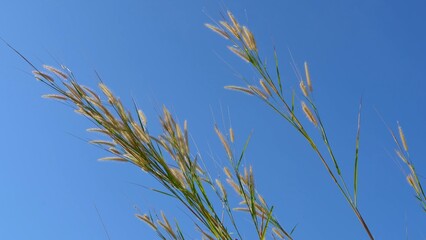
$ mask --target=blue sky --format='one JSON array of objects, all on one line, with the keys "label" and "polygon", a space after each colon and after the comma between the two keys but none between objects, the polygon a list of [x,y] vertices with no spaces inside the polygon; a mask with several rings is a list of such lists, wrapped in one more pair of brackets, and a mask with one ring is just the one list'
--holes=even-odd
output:
[{"label": "blue sky", "polygon": [[[275,208],[275,213],[287,228],[298,225],[294,239],[368,239],[351,210],[329,178],[320,162],[299,135],[261,102],[252,97],[223,89],[224,85],[236,85],[240,83],[235,70],[250,79],[256,78],[252,70],[226,49],[227,42],[206,29],[202,24],[220,18],[220,12],[228,8],[255,33],[262,55],[272,64],[272,50],[275,45],[281,62],[281,70],[287,87],[297,89],[298,84],[290,65],[290,51],[299,67],[308,60],[315,90],[314,94],[338,159],[344,163],[343,172],[350,177],[353,161],[358,103],[362,96],[364,104],[360,152],[359,206],[376,239],[426,239],[425,218],[393,156],[394,144],[375,108],[392,127],[400,120],[407,137],[411,155],[421,176],[426,170],[424,143],[426,114],[425,101],[426,52],[425,5],[423,1],[387,1],[381,0],[339,1],[235,1],[229,2],[209,0],[172,1],[168,0],[144,1],[29,1],[3,1],[0,11],[0,35],[37,65],[62,63],[72,69],[82,84],[94,87],[97,83],[94,70],[99,72],[106,84],[130,106],[132,96],[144,110],[153,133],[160,131],[157,117],[163,103],[169,107],[179,120],[188,119],[191,134],[206,162],[211,161],[212,171],[220,176],[220,163],[226,162],[225,154],[214,133],[213,125],[216,121],[224,129],[232,125],[236,132],[236,150],[240,149],[249,133],[253,135],[245,161],[253,165],[259,190]],[[90,122],[74,113],[65,105],[39,97],[51,91],[31,77],[31,68],[2,43],[0,49],[1,110],[2,162],[0,169],[0,239],[108,239],[102,227],[102,220],[112,239],[156,239],[153,232],[133,216],[139,209],[143,212],[164,209],[167,215],[188,223],[185,229],[190,239],[200,239],[183,207],[161,195],[155,194],[138,185],[158,186],[151,178],[129,164],[101,163],[95,160],[105,156],[105,152],[83,141],[92,137],[83,130],[92,126]],[[256,239],[247,229],[246,239]],[[242,224],[249,220],[242,215]]]}]

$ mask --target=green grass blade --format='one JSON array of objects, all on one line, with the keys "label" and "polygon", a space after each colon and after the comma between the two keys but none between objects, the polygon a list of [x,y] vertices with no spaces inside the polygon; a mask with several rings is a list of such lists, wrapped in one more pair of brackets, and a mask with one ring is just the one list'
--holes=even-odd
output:
[{"label": "green grass blade", "polygon": [[359,105],[358,120],[357,128],[356,141],[355,155],[354,168],[354,202],[355,206],[357,205],[357,201],[358,183],[358,167],[359,149],[359,140],[360,136],[361,118],[362,102],[362,98]]},{"label": "green grass blade", "polygon": [[251,132],[247,139],[242,151],[240,156],[236,165],[236,169],[238,169],[239,168],[243,158],[246,150],[250,141],[252,134]]},{"label": "green grass blade", "polygon": [[294,114],[295,104],[295,92],[293,89],[292,93],[291,106],[291,120],[294,121],[294,117],[295,113]]},{"label": "green grass blade", "polygon": [[266,239],[266,236],[265,238],[267,231],[267,230],[272,219],[272,214],[274,206],[273,208],[273,206],[269,209],[267,217],[266,222],[262,230],[262,235],[261,233],[262,239]]},{"label": "green grass blade", "polygon": [[276,71],[278,83],[280,91],[281,95],[282,93],[282,86],[281,77],[279,69],[278,58],[275,47],[274,48],[274,56]]},{"label": "green grass blade", "polygon": [[297,223],[291,230],[290,233],[291,236],[295,231],[298,225]]}]

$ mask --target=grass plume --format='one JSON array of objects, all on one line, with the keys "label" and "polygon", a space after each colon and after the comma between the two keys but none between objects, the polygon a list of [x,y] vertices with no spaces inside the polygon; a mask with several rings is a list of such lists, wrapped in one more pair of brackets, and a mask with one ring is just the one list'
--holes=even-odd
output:
[{"label": "grass plume", "polygon": [[[228,86],[224,88],[247,93],[257,97],[293,127],[304,138],[323,164],[328,174],[352,209],[370,239],[374,239],[373,235],[365,221],[356,204],[356,183],[352,192],[348,189],[347,184],[339,165],[339,161],[335,158],[325,127],[322,123],[318,109],[311,95],[313,90],[311,78],[307,63],[304,64],[306,84],[301,77],[299,86],[307,104],[303,100],[301,109],[309,121],[316,126],[327,150],[324,154],[309,132],[305,129],[304,125],[295,111],[294,100],[294,96],[290,99],[283,95],[283,85],[280,73],[277,54],[274,50],[275,70],[276,76],[273,78],[266,63],[260,55],[259,50],[255,44],[256,40],[254,34],[245,26],[240,24],[232,13],[227,11],[228,19],[223,19],[220,23],[231,38],[228,40],[233,46],[228,48],[246,62],[250,64],[262,81],[259,82],[259,87],[249,83],[245,86]],[[356,163],[355,165],[357,169],[358,158],[356,156]],[[358,174],[356,168],[353,175]]]}]

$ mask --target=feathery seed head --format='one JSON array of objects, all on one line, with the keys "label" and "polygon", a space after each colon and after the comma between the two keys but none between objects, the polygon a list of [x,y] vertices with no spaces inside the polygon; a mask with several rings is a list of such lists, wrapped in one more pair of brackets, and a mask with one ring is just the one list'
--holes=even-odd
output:
[{"label": "feathery seed head", "polygon": [[232,23],[235,29],[240,29],[240,27],[236,19],[232,13],[232,12],[228,10],[227,12],[228,16]]},{"label": "feathery seed head", "polygon": [[236,29],[227,22],[225,21],[220,21],[219,23],[231,34],[235,37],[235,38],[240,39],[239,33],[237,29]]},{"label": "feathery seed head", "polygon": [[112,153],[117,155],[121,155],[122,153],[120,151],[113,147],[110,147],[108,150]]},{"label": "feathery seed head", "polygon": [[249,49],[253,51],[257,51],[257,47],[256,42],[254,36],[250,30],[245,26],[243,26],[242,31],[242,33],[243,41],[248,48]]},{"label": "feathery seed head", "polygon": [[164,213],[161,210],[161,214],[163,221],[164,222],[158,221],[158,222],[163,228],[165,230],[171,235],[173,239],[177,239],[177,237],[171,226]]},{"label": "feathery seed head", "polygon": [[263,79],[260,79],[259,82],[264,91],[270,96],[272,96],[271,92]]},{"label": "feathery seed head", "polygon": [[227,177],[227,178],[232,179],[232,175],[230,171],[227,167],[224,167],[223,170],[225,174]]},{"label": "feathery seed head", "polygon": [[229,37],[228,33],[224,31],[217,27],[207,23],[206,22],[205,26],[214,32],[218,34],[224,38],[227,39],[229,39]]},{"label": "feathery seed head", "polygon": [[304,80],[301,80],[299,86],[302,92],[305,97],[308,97],[308,93],[305,85],[303,81]]},{"label": "feathery seed head", "polygon": [[238,48],[232,46],[228,46],[228,49],[231,51],[243,60],[247,62],[248,63],[250,62],[249,58],[246,53],[242,50]]},{"label": "feathery seed head", "polygon": [[313,126],[317,126],[317,121],[315,117],[311,111],[307,106],[305,103],[305,102],[302,101],[302,109],[309,121],[313,124],[315,125]]},{"label": "feathery seed head", "polygon": [[35,70],[33,71],[32,72],[36,79],[41,80],[43,79],[48,81],[49,82],[53,83],[54,81],[54,79],[52,77],[45,73],[38,71]]},{"label": "feathery seed head", "polygon": [[281,239],[284,239],[285,237],[281,230],[278,229],[274,227],[273,226],[272,230],[276,236],[277,236]]},{"label": "feathery seed head", "polygon": [[136,214],[136,217],[147,224],[149,226],[155,231],[157,231],[157,227],[152,220],[147,214],[142,215]]},{"label": "feathery seed head", "polygon": [[104,129],[98,128],[89,128],[85,130],[88,132],[96,132],[106,134],[108,135],[108,131]]},{"label": "feathery seed head", "polygon": [[142,110],[138,109],[138,116],[140,119],[144,127],[145,125],[146,127],[147,121],[146,117]]},{"label": "feathery seed head", "polygon": [[216,125],[215,127],[215,131],[221,142],[225,149],[229,159],[232,159],[233,157],[233,155],[230,147],[228,143],[223,135],[217,127]]},{"label": "feathery seed head", "polygon": [[170,170],[175,179],[179,181],[180,187],[185,187],[187,186],[186,181],[184,175],[181,170],[175,168],[171,168]]},{"label": "feathery seed head", "polygon": [[230,140],[233,144],[234,141],[234,132],[232,128],[229,129]]},{"label": "feathery seed head", "polygon": [[111,99],[111,101],[115,99],[114,95],[112,93],[106,85],[102,83],[99,83],[99,87],[102,91],[107,97],[110,102]]},{"label": "feathery seed head", "polygon": [[267,206],[266,201],[264,199],[262,195],[258,194],[257,195],[257,196],[260,202],[263,206]]},{"label": "feathery seed head", "polygon": [[395,150],[395,151],[397,155],[405,164],[409,164],[407,158],[403,155],[405,154],[402,154],[399,150]]},{"label": "feathery seed head", "polygon": [[45,65],[43,65],[43,69],[44,68],[49,71],[53,73],[57,76],[63,79],[64,80],[68,79],[68,78],[67,74],[66,74],[59,70],[51,66]]},{"label": "feathery seed head", "polygon": [[240,189],[239,185],[236,184],[232,179],[228,178],[227,180],[226,178],[227,183],[231,186],[238,195],[241,195],[242,194],[242,190]]},{"label": "feathery seed head", "polygon": [[311,93],[313,90],[313,89],[312,85],[309,71],[308,67],[308,63],[306,61],[304,64],[306,79],[309,90]]},{"label": "feathery seed head", "polygon": [[139,139],[140,140],[144,143],[149,143],[150,139],[148,134],[140,127],[140,125],[135,122],[131,122],[131,124],[134,130],[135,130],[135,134]]},{"label": "feathery seed head", "polygon": [[266,100],[268,99],[268,96],[258,88],[256,86],[250,85],[249,88],[250,90],[260,97]]},{"label": "feathery seed head", "polygon": [[402,143],[403,147],[405,151],[408,151],[408,147],[404,133],[401,126],[400,125],[398,121],[398,128],[400,139]]},{"label": "feathery seed head", "polygon": [[416,192],[417,194],[419,191],[418,187],[417,185],[412,175],[413,174],[409,174],[406,178],[408,183],[409,183],[409,184]]},{"label": "feathery seed head", "polygon": [[226,195],[226,191],[224,187],[219,179],[215,179],[216,184],[219,188],[222,196],[222,198],[226,199],[227,193]]},{"label": "feathery seed head", "polygon": [[98,103],[99,105],[101,102],[101,100],[98,94],[97,94],[91,89],[85,86],[82,86],[83,89],[90,94],[92,98],[96,99],[96,100]]},{"label": "feathery seed head", "polygon": [[127,160],[123,158],[114,156],[110,157],[106,157],[98,159],[100,161],[116,161],[123,162],[127,162]]},{"label": "feathery seed head", "polygon": [[66,96],[54,94],[46,94],[41,96],[43,97],[41,98],[45,98],[59,100],[65,101],[69,99]]},{"label": "feathery seed head", "polygon": [[226,86],[223,88],[230,90],[239,91],[245,93],[249,95],[254,95],[254,92],[247,88],[242,87],[238,86]]}]

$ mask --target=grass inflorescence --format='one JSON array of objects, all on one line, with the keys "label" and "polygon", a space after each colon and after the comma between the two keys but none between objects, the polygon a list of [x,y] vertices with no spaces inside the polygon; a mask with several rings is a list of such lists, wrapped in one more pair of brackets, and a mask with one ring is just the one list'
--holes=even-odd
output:
[{"label": "grass inflorescence", "polygon": [[[120,99],[102,82],[98,86],[101,94],[85,86],[79,84],[74,75],[67,67],[63,66],[59,69],[44,65],[44,69],[48,72],[34,71],[35,78],[55,90],[55,94],[47,94],[42,97],[62,101],[71,106],[75,112],[84,116],[94,123],[95,127],[87,129],[87,131],[103,134],[104,138],[90,141],[90,143],[101,147],[111,155],[99,159],[103,161],[115,161],[131,163],[160,182],[164,188],[154,190],[175,199],[188,209],[194,218],[194,224],[204,239],[242,239],[234,214],[235,211],[249,212],[259,239],[265,239],[267,234],[272,234],[280,238],[293,239],[290,235],[280,224],[273,214],[273,207],[269,206],[255,188],[255,182],[252,168],[242,168],[241,162],[244,150],[237,160],[231,146],[234,141],[233,128],[229,130],[229,140],[216,126],[214,129],[225,150],[232,171],[225,167],[226,181],[230,187],[235,190],[237,196],[241,198],[240,207],[231,207],[229,200],[229,195],[221,180],[211,178],[208,169],[204,169],[199,163],[199,154],[191,152],[188,134],[188,125],[185,120],[182,125],[178,123],[167,108],[163,106],[163,113],[159,121],[163,131],[158,137],[150,134],[146,116],[135,104],[133,112],[125,108]],[[157,232],[158,236],[163,239],[185,239],[178,222],[173,225],[162,212],[161,217],[150,214],[136,214],[137,217]],[[221,202],[221,207],[214,206],[217,201]]]},{"label": "grass inflorescence", "polygon": [[[265,62],[260,55],[254,35],[246,26],[241,25],[230,11],[227,11],[227,18],[220,22],[215,26],[208,23],[206,26],[227,39],[231,44],[228,48],[235,54],[246,62],[250,64],[257,73],[260,79],[258,84],[253,84],[246,82],[247,86],[228,86],[224,88],[249,94],[257,97],[261,100],[300,133],[303,138],[305,139],[323,164],[328,174],[336,185],[348,203],[370,239],[374,239],[373,235],[365,221],[357,206],[358,155],[356,153],[356,161],[353,172],[354,186],[351,192],[348,187],[347,180],[343,175],[340,166],[341,163],[335,158],[331,144],[328,139],[327,132],[320,116],[319,111],[312,96],[314,90],[307,62],[304,63],[305,76],[303,78],[299,73],[299,86],[302,94],[301,109],[310,123],[317,129],[322,141],[327,150],[325,153],[321,152],[319,145],[316,141],[295,110],[294,95],[290,97],[284,95],[283,90],[284,87],[281,79],[277,54],[274,50],[275,62],[275,78],[271,73]],[[359,130],[357,136],[356,152],[358,152],[358,142]]]},{"label": "grass inflorescence", "polygon": [[[235,212],[247,213],[257,238],[263,240],[270,236],[274,239],[293,239],[294,228],[290,231],[285,228],[274,214],[274,206],[269,204],[256,188],[256,180],[253,167],[241,164],[251,137],[246,140],[241,152],[236,153],[233,148],[235,136],[232,126],[226,134],[215,125],[214,130],[224,150],[228,163],[223,169],[224,177],[212,177],[210,169],[201,163],[200,153],[193,151],[189,142],[189,129],[187,121],[180,124],[165,106],[158,121],[161,126],[161,133],[156,135],[151,133],[147,118],[142,110],[134,103],[133,109],[126,108],[118,97],[101,81],[98,86],[98,90],[94,90],[79,83],[72,71],[65,66],[56,67],[44,65],[40,71],[10,45],[9,46],[34,68],[33,73],[36,79],[50,87],[55,92],[42,97],[63,102],[73,108],[75,112],[89,119],[95,125],[86,131],[102,135],[102,139],[95,139],[89,142],[102,148],[109,154],[98,160],[105,161],[116,161],[132,164],[159,182],[163,188],[153,190],[178,201],[191,215],[195,229],[200,233],[202,239],[241,240],[247,235],[241,232],[241,223],[236,219]],[[228,49],[254,69],[258,80],[252,83],[247,81],[241,86],[229,85],[224,88],[257,97],[300,134],[322,163],[328,175],[349,205],[369,239],[375,239],[358,207],[358,170],[361,121],[361,102],[359,108],[354,159],[351,188],[348,178],[341,170],[342,162],[336,158],[326,130],[313,96],[314,89],[308,64],[304,62],[304,76],[297,74],[299,91],[292,91],[292,95],[283,94],[290,87],[282,82],[277,52],[273,49],[275,64],[271,71],[261,56],[255,36],[249,28],[241,24],[231,12],[227,11],[222,20],[215,24],[204,24],[208,28],[230,42]],[[426,212],[426,197],[419,176],[409,156],[407,138],[398,122],[398,134],[389,130],[397,146],[396,153],[408,170],[406,180],[412,188],[424,211]],[[136,213],[136,217],[155,231],[160,239],[187,239],[178,221],[172,221],[162,212]],[[234,207],[231,198],[237,198],[238,205]],[[294,102],[300,98],[300,105]]]}]

